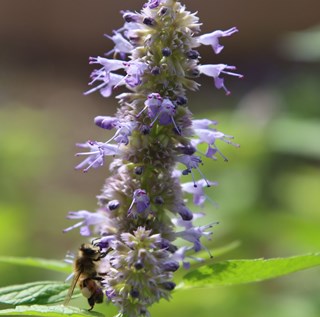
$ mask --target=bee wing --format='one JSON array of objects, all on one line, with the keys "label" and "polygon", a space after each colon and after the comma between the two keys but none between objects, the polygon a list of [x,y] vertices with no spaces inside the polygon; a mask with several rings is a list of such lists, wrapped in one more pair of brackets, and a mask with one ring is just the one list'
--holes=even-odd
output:
[{"label": "bee wing", "polygon": [[73,293],[78,281],[81,274],[80,270],[79,272],[75,273],[74,275],[69,289],[63,304],[63,305],[67,306],[70,301],[72,297]]}]

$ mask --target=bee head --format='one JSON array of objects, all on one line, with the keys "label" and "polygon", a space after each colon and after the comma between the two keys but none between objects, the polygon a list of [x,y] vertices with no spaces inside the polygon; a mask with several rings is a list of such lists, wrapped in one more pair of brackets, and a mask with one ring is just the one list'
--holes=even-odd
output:
[{"label": "bee head", "polygon": [[100,255],[100,248],[91,244],[85,243],[87,244],[82,244],[79,250],[82,254],[83,256],[88,257],[94,259],[94,260],[99,259]]}]

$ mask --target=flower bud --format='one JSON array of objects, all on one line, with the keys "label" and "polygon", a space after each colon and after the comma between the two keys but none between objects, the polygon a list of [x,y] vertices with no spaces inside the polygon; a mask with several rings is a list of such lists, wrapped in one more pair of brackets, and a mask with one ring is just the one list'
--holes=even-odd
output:
[{"label": "flower bud", "polygon": [[169,272],[173,272],[177,271],[180,266],[178,262],[176,261],[169,261],[164,263],[164,270]]},{"label": "flower bud", "polygon": [[171,49],[168,47],[162,49],[162,53],[164,57],[169,57],[172,53]]},{"label": "flower bud", "polygon": [[108,206],[109,210],[113,211],[114,210],[118,209],[120,205],[120,202],[117,200],[113,200],[109,202],[107,206]]},{"label": "flower bud", "polygon": [[154,19],[147,17],[143,19],[143,23],[146,25],[151,26],[153,26],[155,23]]},{"label": "flower bud", "polygon": [[174,289],[176,286],[177,285],[173,282],[169,281],[162,284],[162,285],[165,289],[170,291],[174,290]]}]

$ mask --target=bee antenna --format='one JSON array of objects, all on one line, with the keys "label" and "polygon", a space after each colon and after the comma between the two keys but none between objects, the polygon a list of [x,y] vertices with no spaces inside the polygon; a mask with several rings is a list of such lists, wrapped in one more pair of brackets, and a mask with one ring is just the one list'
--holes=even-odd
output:
[{"label": "bee antenna", "polygon": [[105,257],[105,256],[113,249],[109,248],[104,252],[100,253],[100,259]]},{"label": "bee antenna", "polygon": [[99,238],[94,238],[91,242],[92,245],[96,245],[95,241],[99,240]]}]

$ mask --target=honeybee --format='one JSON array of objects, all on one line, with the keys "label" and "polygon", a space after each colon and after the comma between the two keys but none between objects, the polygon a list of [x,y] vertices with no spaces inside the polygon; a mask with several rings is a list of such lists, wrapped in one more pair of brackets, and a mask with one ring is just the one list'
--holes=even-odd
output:
[{"label": "honeybee", "polygon": [[95,303],[103,303],[103,293],[102,288],[100,283],[102,279],[98,274],[95,262],[106,256],[107,252],[101,252],[101,248],[96,244],[87,243],[82,245],[79,249],[78,254],[74,262],[74,268],[73,279],[64,302],[64,305],[68,305],[69,301],[70,301],[77,284],[80,288],[81,292],[83,296],[87,298],[89,303],[90,307],[89,311],[93,309]]}]

